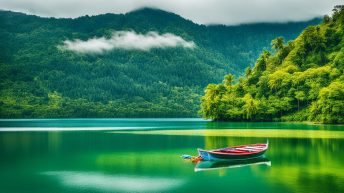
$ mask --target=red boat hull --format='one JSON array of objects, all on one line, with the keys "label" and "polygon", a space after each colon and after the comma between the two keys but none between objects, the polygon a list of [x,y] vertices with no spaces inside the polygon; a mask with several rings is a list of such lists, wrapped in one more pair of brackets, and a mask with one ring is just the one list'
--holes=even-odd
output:
[{"label": "red boat hull", "polygon": [[199,155],[205,160],[242,160],[258,158],[264,155],[268,148],[268,143],[264,144],[251,144],[247,145],[235,146],[224,148],[212,150],[206,150],[198,149]]}]

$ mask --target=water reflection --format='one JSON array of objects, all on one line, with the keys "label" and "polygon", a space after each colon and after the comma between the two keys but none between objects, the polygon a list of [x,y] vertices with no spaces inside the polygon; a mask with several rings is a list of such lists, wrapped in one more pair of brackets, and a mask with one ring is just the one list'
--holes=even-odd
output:
[{"label": "water reflection", "polygon": [[246,167],[256,165],[264,165],[271,166],[271,161],[267,158],[262,157],[260,158],[252,159],[237,161],[201,161],[197,163],[194,170],[195,172],[213,170],[226,169],[233,168]]},{"label": "water reflection", "polygon": [[[202,192],[211,188],[212,192],[228,192],[228,186],[232,192],[262,192],[266,193],[279,192],[321,193],[326,192],[344,192],[344,138],[294,138],[289,136],[278,138],[269,138],[269,148],[265,156],[273,163],[273,167],[266,167],[270,161],[261,160],[254,163],[241,163],[244,167],[229,164],[204,162],[196,167],[201,168],[216,168],[215,171],[199,172],[194,172],[195,165],[180,158],[182,154],[197,155],[197,148],[212,149],[243,144],[266,143],[266,137],[236,137],[214,136],[160,135],[110,133],[103,131],[63,131],[59,132],[0,132],[0,192],[22,193],[26,192],[49,193],[66,192]],[[246,127],[259,128],[276,128],[280,125],[266,123],[258,124],[248,123]],[[189,127],[196,129],[204,122],[192,126],[193,122],[175,122],[177,128],[190,123]],[[225,123],[218,126],[224,128],[232,126],[238,128],[246,125],[237,123],[232,125]],[[293,132],[292,128],[302,129],[300,125],[290,124],[282,128],[287,128]],[[217,128],[216,123],[205,123]],[[148,126],[149,122],[139,123]],[[249,186],[242,186],[250,181]],[[327,127],[325,129],[335,130],[335,129]],[[324,129],[320,126],[317,130]],[[130,126],[136,126],[132,122]],[[237,169],[226,169],[235,167]]]},{"label": "water reflection", "polygon": [[[268,171],[256,170],[256,175],[264,176],[268,178],[267,182],[276,188],[282,185],[287,187],[293,191],[291,192],[324,192],[321,190],[332,190],[329,192],[342,192],[344,189],[344,165],[343,167],[344,157],[343,151],[344,147],[344,141],[341,139],[319,139],[309,138],[305,139],[293,138],[274,138],[269,140],[269,148],[265,155],[274,163],[272,168]],[[242,144],[258,143],[265,139],[259,138],[244,138],[222,137],[205,137],[205,147],[211,149]]]},{"label": "water reflection", "polygon": [[167,129],[171,128],[178,129],[229,129],[227,128],[236,129],[291,129],[314,130],[342,130],[344,126],[340,125],[308,124],[300,123],[291,123],[269,122],[213,122],[195,118],[186,118],[182,119],[178,118],[157,118],[151,119],[147,118],[141,119],[134,119],[129,119],[0,119],[0,131],[31,131],[54,130],[107,130],[126,129],[130,130],[137,129],[150,129],[154,128],[159,129]]},{"label": "water reflection", "polygon": [[82,190],[86,192],[92,192],[96,191],[105,192],[154,192],[171,191],[174,189],[179,187],[185,183],[183,179],[166,178],[162,177],[158,178],[157,177],[141,176],[115,175],[93,172],[71,171],[51,171],[49,172],[42,172],[43,175],[57,179],[59,183],[67,188]]}]

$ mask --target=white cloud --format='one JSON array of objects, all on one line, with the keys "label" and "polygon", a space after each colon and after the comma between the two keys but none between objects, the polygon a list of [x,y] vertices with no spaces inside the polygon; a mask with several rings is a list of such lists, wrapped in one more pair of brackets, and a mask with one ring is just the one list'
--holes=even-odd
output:
[{"label": "white cloud", "polygon": [[160,34],[156,32],[152,31],[145,34],[140,34],[133,31],[115,31],[110,38],[100,37],[96,37],[89,39],[85,41],[79,39],[73,40],[65,40],[60,48],[65,49],[79,53],[90,54],[100,54],[114,49],[137,50],[148,51],[154,48],[167,48],[180,47],[193,49],[196,45],[193,41],[186,41],[181,37],[170,33]]},{"label": "white cloud", "polygon": [[331,11],[334,5],[343,3],[343,0],[239,0],[149,0],[97,0],[95,1],[85,0],[0,0],[0,9],[6,9],[44,16],[55,17],[76,17],[84,15],[95,15],[103,13],[125,13],[141,7],[153,7],[173,12],[193,21],[197,23],[208,24],[214,23],[231,25],[243,23],[262,22],[300,21],[327,14]]}]

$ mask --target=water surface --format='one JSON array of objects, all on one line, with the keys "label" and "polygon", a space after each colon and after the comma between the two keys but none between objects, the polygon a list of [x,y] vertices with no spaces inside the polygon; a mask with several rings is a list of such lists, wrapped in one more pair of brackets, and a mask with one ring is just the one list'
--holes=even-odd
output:
[{"label": "water surface", "polygon": [[[46,119],[39,120],[0,120],[0,192],[22,193],[29,192],[44,193],[67,192],[122,192],[265,192],[299,192],[303,193],[344,192],[344,157],[343,153],[344,145],[344,140],[341,136],[344,131],[344,126],[306,124],[298,123],[216,123],[195,119]],[[207,170],[195,172],[195,164],[180,158],[182,154],[196,155],[197,147],[208,149],[240,144],[265,142],[268,138],[270,146],[265,158],[269,160],[270,164],[260,164],[244,163],[237,167],[220,164],[218,169]],[[263,130],[270,135],[266,136],[259,135]],[[250,134],[232,134],[239,131]],[[303,131],[310,134],[296,135]],[[178,132],[177,136],[170,131]],[[280,130],[289,134],[281,134]],[[197,136],[190,133],[198,132]]]}]

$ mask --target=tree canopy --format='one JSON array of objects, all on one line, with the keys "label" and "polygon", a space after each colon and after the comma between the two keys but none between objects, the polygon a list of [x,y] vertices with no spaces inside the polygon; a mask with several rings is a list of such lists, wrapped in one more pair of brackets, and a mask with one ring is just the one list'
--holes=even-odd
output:
[{"label": "tree canopy", "polygon": [[[327,123],[344,123],[344,17],[344,6],[336,6],[332,16],[325,16],[323,23],[317,26],[311,26],[307,28],[294,40],[284,44],[284,39],[281,37],[274,39],[271,44],[274,50],[273,54],[266,50],[259,56],[253,69],[247,69],[245,75],[239,79],[237,83],[233,85],[224,84],[225,86],[210,84],[205,90],[205,94],[202,99],[201,112],[205,118],[217,120],[246,121],[313,121]],[[225,84],[231,75],[225,75]],[[216,111],[210,108],[216,106]]]},{"label": "tree canopy", "polygon": [[[277,35],[291,39],[296,37],[305,27],[315,23],[319,23],[319,19],[303,22],[279,24],[255,24],[235,26],[223,26],[219,25],[211,26],[198,25],[175,14],[155,9],[143,9],[124,14],[106,14],[94,16],[86,16],[73,19],[63,18],[45,18],[0,10],[0,118],[7,118],[90,117],[196,117],[199,109],[201,95],[205,86],[210,83],[219,83],[224,75],[230,72],[236,75],[241,74],[247,66],[252,65],[260,50],[269,45],[271,40]],[[149,51],[115,49],[102,54],[85,55],[58,48],[66,40],[86,40],[97,37],[108,37],[115,31],[133,31],[143,34],[154,31],[160,34],[171,33],[180,37],[187,41],[192,41],[197,45],[195,49],[174,48],[162,49],[153,49]]]}]

